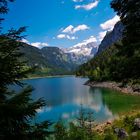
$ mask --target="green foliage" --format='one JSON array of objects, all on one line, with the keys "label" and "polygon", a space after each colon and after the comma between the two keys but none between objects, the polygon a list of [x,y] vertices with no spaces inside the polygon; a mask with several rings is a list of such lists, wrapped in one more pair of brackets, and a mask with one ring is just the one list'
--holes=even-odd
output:
[{"label": "green foliage", "polygon": [[106,133],[104,140],[117,140],[117,136],[116,135],[112,133],[108,133],[107,135]]},{"label": "green foliage", "polygon": [[[112,46],[108,48],[104,51],[98,55],[96,56],[88,62],[85,64],[81,65],[79,69],[76,73],[77,76],[81,76],[80,75],[84,76],[88,76],[90,79],[91,80],[99,81],[108,80],[111,78],[112,78],[113,73],[110,73],[110,69],[112,68],[115,67],[115,63],[111,64],[112,59],[116,58],[115,57],[115,55],[118,51],[116,47],[117,46]],[[110,67],[111,65],[111,68]]]},{"label": "green foliage", "polygon": [[46,76],[50,76],[65,75],[71,75],[74,73],[71,71],[67,71],[66,69],[60,68],[53,68],[55,67],[51,68],[52,67],[48,68],[44,68],[40,69],[41,68],[36,68],[34,72],[29,74],[28,77],[36,77],[40,76],[41,77]]},{"label": "green foliage", "polygon": [[[45,106],[45,101],[42,99],[38,99],[37,101],[33,101],[30,96],[33,89],[30,87],[23,88],[21,92],[19,93],[14,92],[16,91],[11,91],[8,87],[9,85],[16,84],[21,86],[23,85],[19,79],[28,77],[27,76],[27,72],[28,73],[32,71],[32,69],[26,67],[26,63],[20,59],[23,55],[19,50],[20,46],[22,45],[21,40],[24,37],[21,35],[24,30],[25,32],[25,27],[22,27],[17,30],[12,29],[10,30],[6,33],[1,33],[0,36],[0,139],[3,140],[15,139],[18,140],[45,140],[46,138],[50,133],[48,129],[48,128],[51,124],[51,123],[47,121],[39,123],[34,123],[33,120],[37,112],[37,109],[39,109],[44,106]],[[7,6],[7,2],[9,1],[3,0],[1,1],[0,2],[0,14],[7,13],[8,9]]]},{"label": "green foliage", "polygon": [[[106,128],[102,134],[100,134],[96,133],[93,129],[89,134],[89,130],[87,126],[83,124],[83,127],[79,127],[81,126],[72,122],[68,124],[70,125],[66,127],[65,127],[63,123],[61,121],[59,122],[55,125],[55,134],[53,138],[56,140],[118,140],[122,139],[126,140],[139,140],[140,138],[140,131],[138,130],[133,129],[134,125],[134,122],[135,118],[139,118],[140,116],[139,114],[131,116],[126,116],[124,119],[116,120],[111,127]],[[126,135],[122,138],[120,134],[119,136],[114,130],[117,129],[115,128],[122,129],[129,135]],[[86,124],[87,122],[87,118],[85,122],[84,123]],[[89,115],[83,112],[82,114],[86,114],[87,115]],[[83,115],[82,116],[83,119]]]},{"label": "green foliage", "polygon": [[24,53],[23,57],[22,58],[23,61],[27,61],[27,66],[30,67],[36,67],[36,69],[32,76],[40,76],[57,75],[64,75],[73,74],[74,71],[77,66],[78,65],[74,63],[69,60],[68,61],[68,56],[59,49],[60,48],[54,47],[45,47],[41,49],[35,47],[25,43],[22,43],[20,48],[20,52]]},{"label": "green foliage", "polygon": [[77,76],[87,76],[91,79],[89,80],[102,81],[111,80],[124,82],[135,81],[139,81],[140,77],[140,26],[140,1],[138,0],[132,0],[128,1],[124,0],[113,0],[111,3],[111,7],[115,10],[120,17],[124,27],[123,36],[122,41],[116,43],[112,46],[111,46],[91,60],[85,64],[82,65],[76,73]]},{"label": "green foliage", "polygon": [[0,72],[0,81],[1,89],[3,86],[3,88],[10,84],[20,84],[19,80],[16,80],[23,77],[26,77],[26,74],[32,69],[28,69],[24,70],[23,69],[25,65],[25,63],[24,61],[20,61],[19,59],[23,54],[19,52],[19,47],[21,46],[21,42],[20,42],[16,40],[21,40],[22,36],[20,36],[21,33],[25,31],[25,27],[23,27],[17,30],[15,30],[11,29],[8,33],[0,35]]},{"label": "green foliage", "polygon": [[66,140],[68,136],[67,135],[67,131],[65,127],[61,121],[60,121],[56,123],[54,127],[55,128],[54,132],[55,130],[55,135],[54,133],[55,140]]},{"label": "green foliage", "polygon": [[39,108],[44,106],[45,104],[44,100],[40,99],[36,101],[33,101],[30,97],[30,93],[31,95],[32,88],[29,87],[25,89],[20,93],[13,93],[13,95],[8,97],[7,99],[3,100],[3,102],[0,102],[0,138],[5,140],[6,139],[29,139],[36,139],[36,138],[44,140],[43,139],[50,133],[48,130],[48,126],[52,124],[51,123],[47,121],[39,124],[35,123],[34,125],[32,121],[33,120],[37,112],[36,110]]},{"label": "green foliage", "polygon": [[0,7],[0,14],[6,14],[8,11],[8,2],[13,2],[15,0],[2,0],[0,4],[1,4]]},{"label": "green foliage", "polygon": [[85,127],[83,128],[77,126],[72,123],[71,122],[70,127],[69,134],[70,132],[69,136],[69,140],[73,139],[74,140],[89,140],[90,138],[90,136],[89,136],[86,128]]},{"label": "green foliage", "polygon": [[93,131],[93,125],[92,125],[94,121],[93,118],[93,114],[90,112],[86,112],[83,108],[81,104],[81,108],[79,112],[79,116],[76,120],[76,123],[72,122],[68,123],[70,124],[66,126],[68,127],[65,127],[62,121],[59,121],[54,127],[55,131],[54,138],[56,140],[94,140],[98,139],[96,140],[101,140],[101,138],[97,133]]},{"label": "green foliage", "polygon": [[82,128],[71,122],[67,127],[68,128],[64,127],[63,123],[58,122],[55,126],[55,130],[54,139],[57,140],[101,140],[101,137],[96,133],[92,131],[89,135],[88,129],[84,127],[85,128]]},{"label": "green foliage", "polygon": [[140,29],[140,22],[138,22],[140,19],[140,2],[139,0],[127,1],[127,2],[124,0],[116,0],[118,1],[113,0],[111,3],[111,7],[115,10],[120,17],[123,24],[125,28],[124,29],[123,34],[122,45],[123,46],[119,47],[119,52],[116,56],[120,57],[120,61],[119,65],[124,67],[123,68],[120,72],[123,80],[124,79],[139,79],[140,77],[140,72],[139,74],[140,68]]},{"label": "green foliage", "polygon": [[[140,116],[139,114],[136,115],[126,116],[122,119],[116,120],[114,121],[112,126],[110,130],[109,128],[109,130],[104,132],[105,136],[104,134],[104,140],[116,140],[120,139],[129,140],[139,140],[140,138],[140,131],[135,129],[134,128],[134,122],[135,118],[139,118]],[[128,134],[125,138],[121,138],[118,136],[117,135],[114,130],[116,129],[114,128],[123,128]]]}]

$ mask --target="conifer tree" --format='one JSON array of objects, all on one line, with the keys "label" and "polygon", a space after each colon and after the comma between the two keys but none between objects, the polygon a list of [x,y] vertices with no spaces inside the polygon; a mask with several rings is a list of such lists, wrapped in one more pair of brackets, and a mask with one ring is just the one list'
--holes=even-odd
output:
[{"label": "conifer tree", "polygon": [[124,79],[128,80],[129,79],[139,79],[140,77],[140,37],[140,1],[138,0],[113,0],[111,3],[111,7],[114,9],[118,16],[120,16],[121,22],[123,23],[124,27],[123,35],[122,44],[123,45],[119,46],[119,52],[117,56],[118,57],[120,57],[120,59],[118,62],[117,68],[116,69],[116,73],[120,73],[121,74],[120,78],[124,80]]},{"label": "conifer tree", "polygon": [[[27,73],[31,71],[31,69],[25,69],[26,63],[24,62],[20,59],[23,54],[20,53],[19,49],[22,45],[21,41],[23,37],[22,34],[25,30],[25,27],[22,27],[17,30],[11,29],[6,33],[2,33],[2,28],[1,26],[0,37],[0,140],[8,140],[12,139],[19,140],[45,140],[47,136],[51,133],[48,129],[48,128],[51,124],[51,123],[47,121],[40,123],[34,123],[33,120],[36,114],[38,109],[45,106],[45,101],[42,99],[36,100],[38,101],[33,101],[30,96],[33,89],[31,87],[27,86],[26,88],[21,88],[23,89],[19,94],[15,91],[11,91],[7,86],[15,84],[23,87],[23,83],[18,79],[25,78],[27,74]],[[1,0],[0,3],[0,14],[2,15],[7,13],[8,11],[8,2],[9,2],[14,0]],[[0,23],[2,22],[3,18],[0,18]]]}]

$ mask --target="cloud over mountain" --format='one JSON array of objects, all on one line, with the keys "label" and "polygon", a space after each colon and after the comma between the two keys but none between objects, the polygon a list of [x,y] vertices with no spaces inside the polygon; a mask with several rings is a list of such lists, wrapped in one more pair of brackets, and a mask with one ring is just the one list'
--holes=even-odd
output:
[{"label": "cloud over mountain", "polygon": [[86,39],[79,43],[73,46],[74,47],[79,46],[86,45],[90,43],[95,42],[93,43],[97,42],[97,39],[93,36],[91,36],[87,39]]},{"label": "cloud over mountain", "polygon": [[28,40],[24,39],[22,39],[21,42],[23,42],[27,44],[31,45],[40,49],[46,46],[49,46],[49,44],[45,42],[34,42],[30,43]]},{"label": "cloud over mountain", "polygon": [[115,16],[111,19],[110,19],[105,22],[101,24],[100,23],[100,27],[104,30],[112,30],[114,26],[120,19],[120,17],[116,15],[117,16]]},{"label": "cloud over mountain", "polygon": [[101,31],[100,33],[99,31],[98,40],[101,42],[105,36],[107,32],[108,31]]}]

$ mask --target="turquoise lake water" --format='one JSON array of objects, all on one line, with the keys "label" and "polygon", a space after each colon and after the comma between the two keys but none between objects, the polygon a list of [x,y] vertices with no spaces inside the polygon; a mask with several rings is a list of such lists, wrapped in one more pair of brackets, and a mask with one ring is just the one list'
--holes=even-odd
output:
[{"label": "turquoise lake water", "polygon": [[[33,86],[35,90],[34,90],[32,94],[32,98],[36,100],[37,99],[42,97],[46,100],[47,104],[47,106],[43,108],[38,110],[38,114],[36,118],[37,120],[41,121],[46,120],[50,120],[54,122],[61,120],[66,121],[66,122],[75,120],[78,115],[79,115],[79,111],[82,103],[82,105],[84,109],[89,111],[89,110],[93,112],[93,116],[96,122],[103,122],[109,119],[112,119],[117,116],[118,110],[118,108],[116,112],[116,105],[115,108],[113,103],[117,103],[115,102],[110,102],[112,96],[112,94],[115,99],[117,98],[117,100],[125,97],[116,91],[113,91],[108,89],[96,88],[92,88],[88,86],[84,85],[84,84],[88,79],[84,78],[66,77],[56,77],[52,78],[41,78],[28,80],[24,80],[23,82]],[[122,101],[122,105],[120,108],[124,107],[124,111],[126,105],[124,101]],[[126,102],[128,101],[127,99]]]}]

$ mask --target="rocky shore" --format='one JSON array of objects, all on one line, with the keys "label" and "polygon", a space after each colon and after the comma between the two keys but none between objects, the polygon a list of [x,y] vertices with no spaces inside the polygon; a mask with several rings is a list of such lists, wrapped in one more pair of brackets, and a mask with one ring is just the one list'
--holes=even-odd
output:
[{"label": "rocky shore", "polygon": [[[109,129],[111,130],[112,128],[113,132],[114,133],[119,137],[123,135],[124,136],[127,138],[129,136],[134,137],[138,136],[138,135],[140,128],[140,111],[138,110],[134,110],[136,111],[131,111],[128,116],[128,114],[126,115],[123,115],[119,117],[114,120],[109,120],[103,123],[95,125],[93,129],[93,131],[95,131],[101,135],[107,134],[106,133],[107,128],[109,131]],[[133,126],[133,129],[129,133],[129,135],[127,131],[129,126],[130,127],[132,128]],[[126,118],[127,115],[127,121],[129,120],[129,124],[128,122],[125,126],[124,124],[126,120],[125,118]],[[131,119],[131,123],[130,121]]]},{"label": "rocky shore", "polygon": [[108,88],[112,89],[125,93],[129,94],[133,94],[136,95],[134,94],[140,95],[140,85],[125,85],[125,87],[122,83],[112,82],[113,81],[109,82],[111,81],[103,82],[98,82],[92,81],[88,81],[84,84],[92,87],[95,87]]}]

